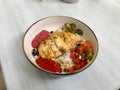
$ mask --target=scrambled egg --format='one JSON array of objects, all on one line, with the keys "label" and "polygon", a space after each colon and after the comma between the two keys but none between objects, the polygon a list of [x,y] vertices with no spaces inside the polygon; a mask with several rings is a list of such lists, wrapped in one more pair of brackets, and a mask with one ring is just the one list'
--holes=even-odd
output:
[{"label": "scrambled egg", "polygon": [[60,50],[64,50],[68,51],[71,49],[69,48],[73,48],[72,47],[78,40],[77,41],[77,36],[76,35],[69,32],[61,31],[57,33],[54,33],[51,35],[53,38],[55,42],[59,48]]},{"label": "scrambled egg", "polygon": [[74,45],[78,42],[76,41],[82,41],[83,40],[79,35],[79,37],[75,34],[69,32],[61,31],[60,32],[56,32],[49,35],[49,36],[46,40],[42,41],[42,44],[41,42],[38,48],[39,53],[42,58],[52,59],[53,60],[58,57],[62,55],[61,51],[59,50],[62,50],[69,51],[73,46]]},{"label": "scrambled egg", "polygon": [[54,42],[49,38],[51,37],[49,37],[41,43],[40,44],[38,48],[38,50],[40,54],[41,57],[44,58],[50,59],[55,58],[61,55],[62,55],[58,48],[56,47]]}]

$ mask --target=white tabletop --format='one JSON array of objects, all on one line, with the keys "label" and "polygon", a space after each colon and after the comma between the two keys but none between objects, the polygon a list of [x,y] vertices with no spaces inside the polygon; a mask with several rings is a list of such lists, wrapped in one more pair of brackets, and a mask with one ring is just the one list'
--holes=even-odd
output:
[{"label": "white tabletop", "polygon": [[[73,4],[69,4],[61,2],[60,0],[42,0],[44,1],[36,0],[0,0],[0,61],[2,68],[5,80],[7,90],[118,90],[120,87],[120,0],[79,0],[79,2]],[[76,74],[62,77],[54,76],[48,74],[37,69],[29,62],[28,61],[24,55],[22,48],[22,44],[23,36],[28,27],[33,23],[38,20],[45,17],[51,16],[55,16],[57,15],[61,15],[73,17],[78,19],[82,21],[88,25],[95,33],[98,39],[99,43],[99,52],[97,57],[94,63],[87,69],[86,70]]]}]

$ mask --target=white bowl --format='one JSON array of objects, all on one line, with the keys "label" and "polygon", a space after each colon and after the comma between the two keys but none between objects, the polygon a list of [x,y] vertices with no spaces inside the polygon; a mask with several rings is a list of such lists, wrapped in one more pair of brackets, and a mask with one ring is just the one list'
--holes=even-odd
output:
[{"label": "white bowl", "polygon": [[[45,70],[40,67],[36,64],[35,59],[32,55],[31,52],[33,48],[32,49],[31,43],[34,37],[42,30],[46,30],[51,31],[51,30],[55,31],[53,30],[58,30],[62,28],[62,26],[66,23],[75,23],[77,27],[78,28],[82,30],[83,32],[83,38],[87,40],[90,40],[92,44],[94,51],[94,55],[92,59],[88,65],[87,65],[83,68],[74,72],[74,73],[79,72],[84,70],[91,65],[94,61],[98,53],[98,42],[97,38],[95,34],[86,24],[81,21],[71,17],[63,16],[50,16],[52,17],[47,17],[39,20],[32,24],[25,33],[23,40],[23,49],[24,53],[28,60],[29,61],[36,67],[41,70],[45,71],[49,73],[55,74],[59,74],[61,75],[62,73],[56,73]],[[70,73],[63,73],[65,74],[72,74]]]}]

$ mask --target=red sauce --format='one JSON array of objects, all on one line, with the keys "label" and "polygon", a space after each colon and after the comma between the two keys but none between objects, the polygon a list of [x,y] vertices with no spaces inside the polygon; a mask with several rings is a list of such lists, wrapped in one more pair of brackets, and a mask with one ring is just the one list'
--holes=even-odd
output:
[{"label": "red sauce", "polygon": [[48,71],[52,72],[56,72],[61,73],[62,71],[61,65],[59,63],[52,60],[45,59],[41,58],[38,58],[36,61],[37,64],[42,68]]},{"label": "red sauce", "polygon": [[32,46],[33,48],[37,48],[41,42],[47,38],[49,36],[49,32],[45,30],[43,30],[39,33],[38,33],[32,41]]}]

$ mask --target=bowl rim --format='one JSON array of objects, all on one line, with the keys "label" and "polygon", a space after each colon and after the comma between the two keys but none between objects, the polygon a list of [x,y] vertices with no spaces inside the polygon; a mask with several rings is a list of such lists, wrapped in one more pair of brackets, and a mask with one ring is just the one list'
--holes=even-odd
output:
[{"label": "bowl rim", "polygon": [[[92,65],[96,58],[98,54],[99,48],[98,40],[95,34],[91,28],[82,21],[78,19],[68,16],[64,16],[58,15],[60,16],[51,16],[45,17],[41,19],[38,20],[29,26],[27,30],[25,31],[22,42],[22,48],[25,56],[30,63],[38,69],[44,72],[55,75],[69,75],[81,72],[88,68],[88,67]],[[44,69],[38,67],[33,63],[32,62],[27,55],[25,51],[24,42],[25,37],[27,33],[30,29],[30,28],[40,21],[41,21],[48,18],[52,18],[53,17],[61,17],[70,18],[75,20],[83,24],[84,25],[91,31],[95,38],[97,42],[96,43],[97,48],[96,51],[96,55],[95,55],[93,60],[92,60],[90,64],[88,64],[88,66],[82,69],[76,71],[72,73],[67,72],[69,73],[57,73],[48,71]]]}]

